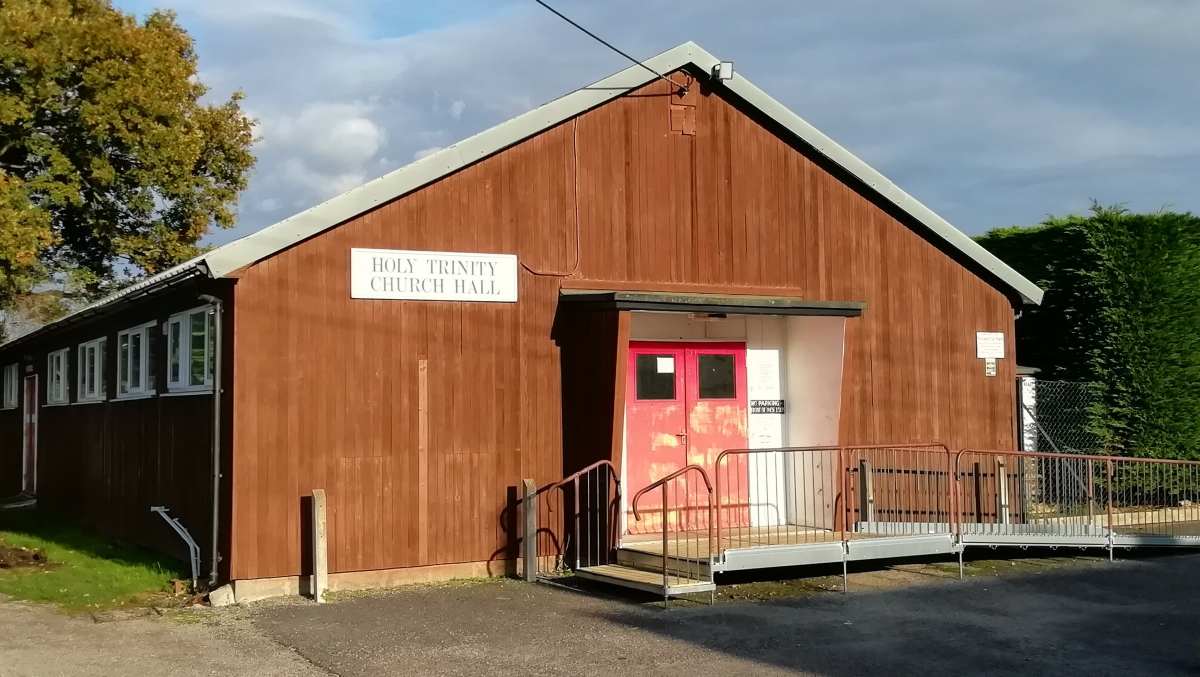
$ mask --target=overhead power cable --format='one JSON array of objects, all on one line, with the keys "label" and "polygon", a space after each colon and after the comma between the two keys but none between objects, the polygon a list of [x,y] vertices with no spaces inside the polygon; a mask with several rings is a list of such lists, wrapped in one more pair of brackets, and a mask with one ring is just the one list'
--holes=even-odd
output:
[{"label": "overhead power cable", "polygon": [[535,2],[585,34],[622,56],[652,73],[659,78],[671,84],[683,92],[688,91],[688,85],[679,83],[620,49],[562,13],[542,0],[534,0]]}]

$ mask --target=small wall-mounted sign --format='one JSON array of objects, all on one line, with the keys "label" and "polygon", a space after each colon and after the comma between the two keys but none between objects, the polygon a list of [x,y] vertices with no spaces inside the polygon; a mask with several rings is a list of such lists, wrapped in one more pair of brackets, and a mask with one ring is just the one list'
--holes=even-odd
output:
[{"label": "small wall-mounted sign", "polygon": [[352,298],[371,299],[496,302],[516,302],[518,294],[517,256],[508,254],[495,254],[351,248],[350,293]]},{"label": "small wall-mounted sign", "polygon": [[750,400],[749,405],[751,414],[785,414],[785,401],[781,399],[777,400]]},{"label": "small wall-mounted sign", "polygon": [[1005,336],[1004,332],[992,332],[976,331],[977,355],[977,359],[1003,359],[1005,350]]},{"label": "small wall-mounted sign", "polygon": [[989,377],[993,377],[997,375],[997,358],[985,358],[985,376]]}]

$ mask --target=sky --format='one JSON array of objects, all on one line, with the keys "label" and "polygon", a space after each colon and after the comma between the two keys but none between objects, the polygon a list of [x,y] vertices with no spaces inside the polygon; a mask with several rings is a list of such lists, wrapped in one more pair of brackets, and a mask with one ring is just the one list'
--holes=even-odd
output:
[{"label": "sky", "polygon": [[[694,40],[944,217],[971,235],[999,226],[1035,224],[1050,215],[1086,212],[1093,200],[1141,211],[1167,209],[1200,212],[1200,3],[1189,0],[886,0],[692,2],[551,0],[558,9],[638,58],[647,58],[687,40]],[[208,236],[213,245],[247,234],[629,65],[623,58],[583,35],[533,2],[350,0],[114,0],[119,9],[141,16],[156,8],[171,9],[196,40],[201,78],[216,100],[242,89],[245,109],[257,120],[256,166],[239,205],[239,226]]]}]

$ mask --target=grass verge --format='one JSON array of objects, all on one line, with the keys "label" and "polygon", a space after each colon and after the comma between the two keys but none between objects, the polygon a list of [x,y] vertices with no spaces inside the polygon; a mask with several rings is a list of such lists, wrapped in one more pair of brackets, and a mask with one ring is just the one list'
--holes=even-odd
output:
[{"label": "grass verge", "polygon": [[14,547],[36,548],[45,552],[48,562],[41,566],[0,569],[0,594],[22,600],[51,603],[69,612],[99,611],[123,607],[170,603],[170,581],[183,575],[179,562],[141,549],[107,541],[59,518],[36,510],[0,510],[0,543]]}]

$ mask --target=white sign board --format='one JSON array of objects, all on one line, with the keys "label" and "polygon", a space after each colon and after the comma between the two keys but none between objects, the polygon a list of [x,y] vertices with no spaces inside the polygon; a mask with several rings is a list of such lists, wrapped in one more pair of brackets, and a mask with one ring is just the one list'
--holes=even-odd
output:
[{"label": "white sign board", "polygon": [[350,282],[352,298],[368,299],[497,302],[516,302],[518,297],[517,259],[516,255],[352,248],[350,254],[351,263]]},{"label": "white sign board", "polygon": [[985,332],[981,331],[976,333],[977,349],[977,358],[982,359],[1000,359],[1004,358],[1005,346],[1005,334],[1002,332]]}]

